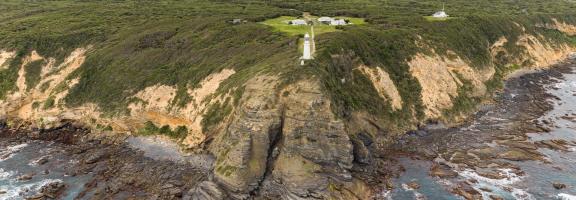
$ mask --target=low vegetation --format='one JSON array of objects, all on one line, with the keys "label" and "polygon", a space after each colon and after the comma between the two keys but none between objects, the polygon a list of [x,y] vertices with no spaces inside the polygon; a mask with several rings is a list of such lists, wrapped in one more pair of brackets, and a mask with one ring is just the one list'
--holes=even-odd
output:
[{"label": "low vegetation", "polygon": [[139,130],[139,134],[147,136],[150,135],[164,135],[170,137],[174,139],[181,139],[185,137],[188,133],[188,129],[184,126],[179,126],[174,129],[167,125],[161,126],[163,127],[157,127],[153,122],[147,121],[149,122],[146,122],[143,128]]},{"label": "low vegetation", "polygon": [[42,67],[46,64],[44,60],[39,60],[32,62],[24,66],[25,72],[25,78],[28,91],[29,90],[36,86],[39,82],[41,78],[41,75]]},{"label": "low vegetation", "polygon": [[[552,22],[552,18],[576,25],[576,3],[564,0],[484,1],[452,0],[447,2],[446,10],[452,19],[430,21],[427,17],[442,7],[438,0],[400,0],[396,1],[352,0],[317,1],[281,0],[260,1],[252,0],[222,1],[218,0],[108,1],[36,1],[13,0],[0,2],[0,49],[14,50],[18,53],[5,70],[0,70],[0,100],[16,88],[15,84],[22,58],[35,49],[41,56],[56,58],[56,66],[75,48],[91,46],[86,62],[67,79],[79,78],[79,83],[70,89],[64,101],[67,106],[79,106],[88,103],[97,104],[107,115],[124,115],[132,96],[147,87],[161,84],[178,87],[177,98],[171,103],[176,107],[184,106],[193,99],[185,92],[190,88],[195,88],[208,75],[226,68],[232,68],[237,72],[221,84],[217,94],[233,94],[234,98],[210,107],[202,123],[206,131],[226,117],[242,95],[244,83],[256,74],[264,73],[280,75],[284,84],[313,76],[319,78],[333,103],[332,107],[337,116],[346,119],[353,111],[364,111],[385,119],[389,126],[405,126],[423,118],[423,107],[420,95],[421,86],[410,74],[407,63],[416,53],[437,54],[451,57],[450,50],[479,70],[496,62],[497,76],[487,84],[492,91],[499,88],[507,67],[502,63],[524,53],[515,43],[521,34],[543,35],[550,44],[576,44],[576,39],[538,25]],[[307,26],[289,26],[285,21],[302,16],[302,12],[308,12],[313,16],[345,16],[355,25],[337,27],[322,25],[316,27],[316,59],[303,68],[298,65],[298,37],[309,30]],[[404,104],[401,111],[393,111],[388,103],[379,97],[367,78],[353,68],[359,64],[384,68],[398,88]],[[508,53],[493,61],[488,47],[504,35],[510,41],[504,47]],[[467,110],[476,100],[467,98],[467,94],[463,93],[461,99],[455,99],[458,110]],[[37,84],[37,67],[29,66],[30,72],[26,78],[30,87]],[[144,133],[161,132],[179,137],[178,131],[149,126]],[[44,104],[44,109],[55,105],[49,99]],[[241,23],[229,23],[234,19],[242,19]],[[64,85],[56,88],[69,89]]]}]

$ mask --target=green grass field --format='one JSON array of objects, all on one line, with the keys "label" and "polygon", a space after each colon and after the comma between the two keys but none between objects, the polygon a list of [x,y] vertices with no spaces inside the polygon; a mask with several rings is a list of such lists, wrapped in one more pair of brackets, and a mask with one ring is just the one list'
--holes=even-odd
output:
[{"label": "green grass field", "polygon": [[[294,25],[288,24],[289,21],[297,19],[297,17],[287,16],[282,16],[277,18],[269,19],[261,23],[273,27],[277,31],[281,32],[286,33],[291,36],[299,35],[303,35],[311,32],[311,27],[308,25]],[[332,26],[318,23],[314,23],[314,34],[319,35],[325,33],[333,32],[338,31],[337,26]],[[348,20],[351,24],[346,26],[358,25],[362,25],[367,24],[363,18],[347,17],[337,17],[335,18]],[[312,16],[310,19],[314,22],[319,17]]]}]

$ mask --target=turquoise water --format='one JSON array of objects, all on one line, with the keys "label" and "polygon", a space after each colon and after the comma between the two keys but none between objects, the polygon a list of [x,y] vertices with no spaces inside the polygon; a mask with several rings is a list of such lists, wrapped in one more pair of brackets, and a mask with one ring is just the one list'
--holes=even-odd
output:
[{"label": "turquoise water", "polygon": [[[448,185],[443,185],[440,179],[432,177],[428,175],[431,166],[431,162],[418,160],[413,160],[409,158],[399,158],[400,163],[406,170],[402,176],[395,180],[394,188],[396,188],[391,194],[392,199],[416,199],[420,198],[425,199],[433,199],[454,200],[461,199],[448,192]],[[417,182],[420,186],[420,188],[415,190],[409,189],[404,185],[411,182]]]}]

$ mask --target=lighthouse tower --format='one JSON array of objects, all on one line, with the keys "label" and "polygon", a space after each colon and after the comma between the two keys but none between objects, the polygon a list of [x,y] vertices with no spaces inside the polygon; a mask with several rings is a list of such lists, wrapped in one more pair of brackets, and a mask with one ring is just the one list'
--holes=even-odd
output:
[{"label": "lighthouse tower", "polygon": [[303,53],[302,60],[308,60],[312,59],[311,52],[311,43],[309,34],[308,33],[304,35]]}]

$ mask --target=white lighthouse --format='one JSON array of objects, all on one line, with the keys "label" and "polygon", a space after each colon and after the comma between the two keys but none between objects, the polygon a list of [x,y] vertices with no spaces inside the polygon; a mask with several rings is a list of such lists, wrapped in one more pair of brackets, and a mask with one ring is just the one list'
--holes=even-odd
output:
[{"label": "white lighthouse", "polygon": [[308,33],[304,35],[303,53],[302,60],[308,60],[312,59],[311,52],[311,40],[309,35]]}]

